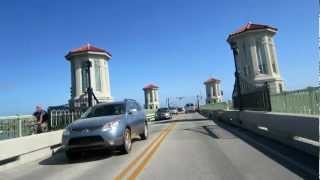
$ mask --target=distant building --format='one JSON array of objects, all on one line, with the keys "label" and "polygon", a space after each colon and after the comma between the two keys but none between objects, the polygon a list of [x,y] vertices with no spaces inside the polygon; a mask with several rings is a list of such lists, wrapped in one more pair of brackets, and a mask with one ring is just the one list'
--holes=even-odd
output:
[{"label": "distant building", "polygon": [[250,88],[244,84],[251,83],[259,87],[267,81],[270,87],[271,93],[279,93],[283,91],[283,81],[281,78],[277,57],[275,45],[273,38],[277,31],[277,29],[273,27],[267,25],[253,24],[249,22],[249,23],[245,25],[235,32],[230,34],[227,40],[233,50],[235,57],[236,67],[240,75],[240,81],[241,93],[250,92]]},{"label": "distant building", "polygon": [[[88,105],[88,99],[86,95],[87,89],[89,86],[89,82],[91,82],[91,86],[95,95],[100,102],[112,101],[110,90],[108,63],[109,59],[113,56],[110,53],[103,49],[95,47],[89,44],[88,44],[78,48],[74,49],[68,52],[68,54],[64,57],[70,62],[71,68],[71,98],[69,102],[69,105],[74,108],[78,108]],[[88,60],[93,65],[90,69],[91,79],[88,78],[87,65]]]},{"label": "distant building", "polygon": [[206,90],[206,104],[209,104],[222,102],[222,97],[223,97],[220,84],[220,80],[213,78],[209,78],[208,80],[204,82],[204,83]]},{"label": "distant building", "polygon": [[149,84],[143,88],[145,99],[145,109],[158,109],[160,104],[159,101],[159,96],[158,91],[159,87],[153,84]]}]

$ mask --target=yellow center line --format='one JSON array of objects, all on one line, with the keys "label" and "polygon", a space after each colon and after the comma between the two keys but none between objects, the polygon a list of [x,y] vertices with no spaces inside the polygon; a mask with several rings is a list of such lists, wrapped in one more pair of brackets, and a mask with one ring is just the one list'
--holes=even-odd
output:
[{"label": "yellow center line", "polygon": [[165,135],[161,137],[161,138],[153,148],[146,156],[145,158],[140,164],[132,173],[128,178],[130,180],[135,180],[136,178],[141,172],[145,167],[155,153],[156,151],[160,146],[160,145],[166,137],[171,131],[175,127],[175,123],[171,125],[169,130],[167,131],[166,131]]},{"label": "yellow center line", "polygon": [[129,165],[122,171],[120,171],[122,172],[113,179],[117,180],[121,180],[134,166],[149,150],[170,128],[172,126],[169,126],[167,127],[161,131],[159,136],[154,139],[150,145],[148,145],[148,147],[144,149],[144,151],[138,155],[135,159],[131,161]]}]

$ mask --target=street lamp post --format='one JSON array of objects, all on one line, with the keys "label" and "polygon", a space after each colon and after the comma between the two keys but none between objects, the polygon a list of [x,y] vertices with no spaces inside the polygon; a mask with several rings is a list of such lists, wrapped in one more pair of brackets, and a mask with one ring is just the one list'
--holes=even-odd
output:
[{"label": "street lamp post", "polygon": [[241,95],[240,79],[240,75],[238,70],[237,57],[237,56],[239,52],[238,46],[237,48],[236,43],[232,43],[231,46],[233,53],[234,58],[235,70],[236,85],[237,93],[237,97],[239,98],[237,98],[239,106],[239,110],[242,110]]},{"label": "street lamp post", "polygon": [[179,106],[183,106],[181,102],[182,99],[184,99],[184,97],[177,97],[177,98],[179,101]]},{"label": "street lamp post", "polygon": [[200,99],[201,99],[203,98],[199,95],[196,95],[197,101],[197,106],[198,112],[200,109]]},{"label": "street lamp post", "polygon": [[87,90],[88,96],[88,103],[89,107],[92,107],[93,105],[93,100],[92,102],[93,98],[92,100],[93,94],[93,90],[91,86],[91,75],[90,68],[92,67],[92,63],[89,61],[87,61],[86,64],[88,76],[88,86]]}]

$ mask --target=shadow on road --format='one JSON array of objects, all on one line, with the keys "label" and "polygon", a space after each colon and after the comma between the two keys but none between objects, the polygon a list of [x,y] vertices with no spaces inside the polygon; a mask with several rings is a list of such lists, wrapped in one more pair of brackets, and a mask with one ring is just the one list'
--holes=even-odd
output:
[{"label": "shadow on road", "polygon": [[39,162],[39,165],[59,165],[70,164],[87,162],[100,160],[104,159],[109,158],[112,156],[112,152],[110,152],[104,151],[106,152],[100,151],[88,151],[81,154],[81,156],[76,159],[71,161],[67,159],[65,155],[63,150],[60,150],[60,151],[50,157]]},{"label": "shadow on road", "polygon": [[208,126],[201,126],[194,128],[187,128],[182,130],[193,132],[198,133],[208,136],[209,136],[216,139],[220,138],[210,129],[213,129],[215,125],[210,125]]},{"label": "shadow on road", "polygon": [[[113,157],[114,156],[118,156],[123,154],[119,151],[115,150],[106,150],[108,149],[100,150],[93,150],[83,151],[80,156],[76,159],[71,161],[72,160],[68,160],[64,153],[64,151],[63,149],[59,149],[57,152],[48,158],[43,160],[39,162],[39,165],[57,165],[72,164],[88,162],[101,160]],[[131,140],[134,144],[134,142],[140,140],[137,138],[135,138]]]},{"label": "shadow on road", "polygon": [[[295,173],[304,179],[318,179],[319,169],[318,158],[305,153],[278,142],[266,137],[256,134],[252,132],[236,126],[219,121],[214,119],[215,124],[224,129],[228,131],[238,138],[244,141],[265,155],[277,162],[291,171]],[[270,149],[271,149],[278,153],[271,152]]]},{"label": "shadow on road", "polygon": [[204,119],[200,118],[202,119],[181,119],[165,120],[158,120],[153,122],[152,124],[162,124],[173,123],[178,122],[176,123],[183,122],[187,122],[202,121],[208,121],[208,119]]}]

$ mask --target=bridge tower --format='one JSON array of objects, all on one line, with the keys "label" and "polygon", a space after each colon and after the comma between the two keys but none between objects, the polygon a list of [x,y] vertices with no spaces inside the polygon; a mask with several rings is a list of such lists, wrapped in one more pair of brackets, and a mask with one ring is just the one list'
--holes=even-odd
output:
[{"label": "bridge tower", "polygon": [[[249,91],[249,88],[244,85],[248,82],[258,86],[262,86],[266,81],[269,84],[271,93],[279,93],[283,91],[283,81],[281,78],[277,57],[275,45],[273,38],[278,29],[267,25],[255,24],[250,22],[245,25],[235,32],[231,33],[228,37],[227,41],[230,45],[234,53],[235,63],[236,68],[238,71],[240,81],[241,93],[245,93]],[[243,83],[242,81],[247,81]]]},{"label": "bridge tower", "polygon": [[[64,57],[70,62],[71,68],[71,99],[69,100],[69,104],[71,108],[79,108],[83,106],[88,106],[88,98],[86,93],[90,83],[94,94],[99,101],[99,102],[103,102],[112,101],[110,90],[110,88],[108,62],[111,59],[112,55],[104,49],[98,48],[89,44],[87,44],[81,47],[72,50]],[[88,74],[88,61],[91,65],[90,70],[90,80]]]},{"label": "bridge tower", "polygon": [[209,78],[209,79],[204,82],[204,83],[206,90],[206,104],[209,104],[222,102],[222,97],[223,97],[220,84],[221,81],[217,79],[213,78]]},{"label": "bridge tower", "polygon": [[158,93],[159,87],[153,84],[148,84],[150,85],[146,85],[143,89],[145,98],[145,109],[154,109],[154,110],[158,109],[160,105],[159,100],[159,95]]}]

